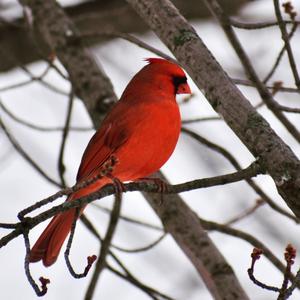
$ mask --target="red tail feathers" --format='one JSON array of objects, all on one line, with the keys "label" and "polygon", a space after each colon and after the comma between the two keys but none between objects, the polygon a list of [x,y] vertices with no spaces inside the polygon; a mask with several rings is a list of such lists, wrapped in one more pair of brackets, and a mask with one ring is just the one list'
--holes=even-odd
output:
[{"label": "red tail feathers", "polygon": [[[29,262],[37,262],[41,260],[45,266],[50,266],[56,261],[59,254],[61,248],[66,238],[71,230],[72,224],[74,220],[76,209],[71,209],[71,210],[61,213],[55,216],[48,225],[34,245],[30,252]],[[105,178],[100,181],[95,183],[72,194],[68,197],[66,201],[71,201],[87,195],[97,190],[110,181],[110,179],[105,179]],[[85,205],[81,209],[80,214],[84,211]]]},{"label": "red tail feathers", "polygon": [[71,229],[75,214],[76,210],[72,209],[66,212],[61,213],[54,217],[39,238],[31,250],[29,260],[31,262],[36,262],[42,259],[44,266],[49,266],[53,264],[56,260],[59,254],[61,248],[65,240]]}]

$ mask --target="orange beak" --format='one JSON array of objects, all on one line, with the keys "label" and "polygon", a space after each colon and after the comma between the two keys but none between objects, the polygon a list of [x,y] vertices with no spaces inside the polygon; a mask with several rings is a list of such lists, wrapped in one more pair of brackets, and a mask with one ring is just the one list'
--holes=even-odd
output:
[{"label": "orange beak", "polygon": [[189,83],[183,83],[179,85],[177,90],[177,94],[191,94],[191,90],[188,84]]}]

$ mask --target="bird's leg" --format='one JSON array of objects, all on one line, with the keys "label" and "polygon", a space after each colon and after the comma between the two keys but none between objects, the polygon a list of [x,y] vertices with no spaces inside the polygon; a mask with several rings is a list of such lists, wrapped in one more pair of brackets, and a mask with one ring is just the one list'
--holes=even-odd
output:
[{"label": "bird's leg", "polygon": [[115,188],[116,193],[121,194],[124,192],[126,192],[126,189],[123,183],[117,178],[113,176],[106,176],[111,179]]},{"label": "bird's leg", "polygon": [[163,195],[167,190],[167,185],[163,180],[159,178],[146,177],[144,178],[140,178],[136,181],[142,181],[149,182],[153,183],[157,185],[157,192],[160,193],[160,200],[159,205],[162,205],[163,201]]},{"label": "bird's leg", "polygon": [[153,183],[157,185],[157,192],[162,193],[166,192],[167,190],[167,185],[162,179],[153,177],[142,177],[144,178],[140,178],[137,180],[135,181],[143,181]]}]

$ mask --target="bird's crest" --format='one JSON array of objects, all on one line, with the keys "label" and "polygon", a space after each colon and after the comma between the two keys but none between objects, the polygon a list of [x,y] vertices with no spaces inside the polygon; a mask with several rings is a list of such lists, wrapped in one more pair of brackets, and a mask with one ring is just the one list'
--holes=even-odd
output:
[{"label": "bird's crest", "polygon": [[170,62],[165,59],[161,58],[145,58],[144,60],[148,62],[150,64],[154,64],[161,63]]}]

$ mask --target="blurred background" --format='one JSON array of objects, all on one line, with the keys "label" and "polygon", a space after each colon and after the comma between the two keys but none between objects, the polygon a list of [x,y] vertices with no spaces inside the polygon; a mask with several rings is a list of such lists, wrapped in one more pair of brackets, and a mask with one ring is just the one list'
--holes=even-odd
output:
[{"label": "blurred background", "polygon": [[[55,182],[60,182],[57,163],[67,111],[70,85],[55,69],[47,70],[48,64],[40,59],[27,33],[17,27],[25,12],[16,0],[2,0],[0,4],[0,83],[1,119],[15,140],[43,171]],[[171,237],[167,235],[159,244],[147,251],[136,253],[126,253],[117,249],[113,250],[132,273],[144,283],[178,300],[212,299],[194,268]],[[1,198],[0,222],[18,222],[17,213],[24,208],[56,192],[59,188],[36,171],[14,148],[4,133],[0,129],[0,176]],[[170,55],[169,51],[160,41],[131,11],[123,1],[69,1],[58,1],[75,20],[80,30],[94,30],[98,28],[130,32],[148,44]],[[245,182],[232,184],[194,191],[181,194],[186,203],[204,219],[225,223],[255,206],[258,196]],[[233,166],[222,156],[182,133],[175,152],[162,170],[171,183],[181,183],[189,180],[225,174],[234,171]],[[113,84],[115,91],[119,97],[132,76],[145,65],[144,59],[155,55],[127,41],[117,38],[95,40],[89,47],[91,54],[103,67]],[[246,79],[244,71],[236,55],[217,22],[209,15],[201,1],[173,1],[193,25],[199,35],[230,77],[237,79]],[[232,226],[254,235],[273,251],[276,256],[282,260],[285,247],[289,242],[300,250],[299,229],[292,220],[275,212],[267,205],[262,205],[251,214],[236,222]],[[24,265],[25,248],[23,238],[19,237],[0,250],[0,299],[36,299],[35,295],[25,276]],[[283,44],[278,26],[256,30],[235,29],[259,76],[263,79],[272,67]],[[249,279],[247,273],[251,260],[252,245],[240,239],[211,231],[210,236],[234,269],[242,285],[252,299],[276,299],[276,295],[255,286]],[[71,120],[71,128],[66,145],[64,158],[66,184],[70,186],[74,184],[77,170],[83,152],[94,131],[91,120],[81,100],[75,98]],[[49,291],[43,299],[83,299],[91,276],[77,280],[69,275],[62,253],[56,264],[47,269],[40,263],[32,265],[32,273],[37,280],[41,275],[50,279]],[[244,168],[255,159],[222,119],[184,124],[184,126],[228,150]],[[235,20],[247,23],[266,22],[275,20],[272,0],[240,1],[220,1]],[[114,245],[127,249],[139,248],[149,244],[161,236],[162,230],[141,226],[120,219],[113,241]],[[148,295],[105,269],[97,286],[95,299],[149,299]],[[71,260],[76,270],[80,271],[85,267],[87,255],[98,254],[99,243],[79,221],[71,253]],[[161,227],[160,221],[140,193],[126,193],[123,199],[122,215]],[[189,80],[194,96],[190,99],[179,97],[182,120],[217,116],[197,87]],[[89,206],[85,211],[101,235],[105,234],[109,216],[101,207],[110,208],[113,200],[108,197]],[[255,276],[266,283],[277,286],[282,284],[282,275],[267,259],[263,258],[257,264]],[[299,145],[265,106],[258,109],[287,144],[299,155]],[[288,87],[293,87],[293,78],[285,53],[269,85],[278,80]],[[289,210],[276,191],[273,181],[267,175],[258,177],[254,180],[278,205]],[[279,93],[275,96],[279,103],[293,107],[299,107],[299,93]],[[240,89],[254,106],[262,101],[254,88],[239,85]],[[294,35],[291,44],[299,67],[300,50],[299,30]],[[41,224],[29,232],[32,245],[45,226]],[[297,126],[300,120],[299,114],[288,114],[288,118]],[[53,63],[63,74],[67,73],[56,58]],[[292,1],[296,12],[300,11],[300,1]],[[300,293],[296,290],[290,299],[299,299]],[[295,271],[300,267],[300,261],[296,258]],[[42,80],[31,80],[40,76],[46,73]],[[8,232],[4,229],[0,229],[1,237]],[[30,127],[27,123],[34,124],[37,128]]]}]

